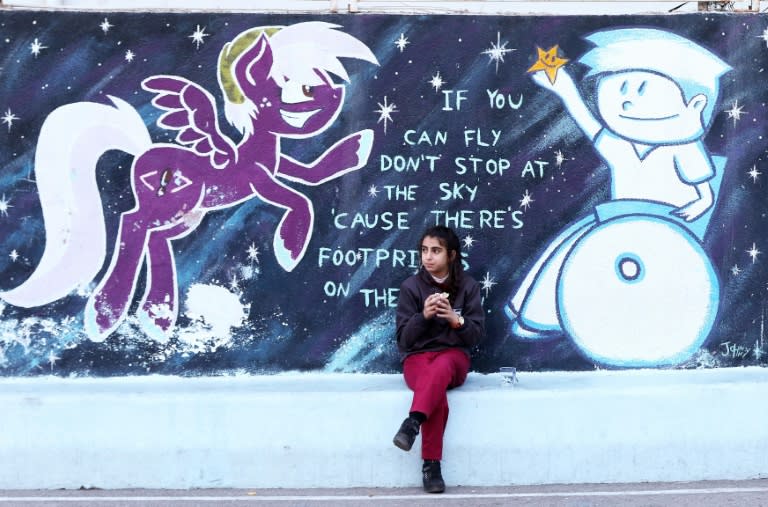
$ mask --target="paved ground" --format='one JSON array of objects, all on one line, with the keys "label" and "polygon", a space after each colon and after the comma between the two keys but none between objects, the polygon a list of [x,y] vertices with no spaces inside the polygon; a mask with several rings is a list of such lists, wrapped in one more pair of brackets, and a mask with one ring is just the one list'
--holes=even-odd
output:
[{"label": "paved ground", "polygon": [[731,482],[723,481],[688,483],[667,483],[531,486],[488,488],[454,487],[441,495],[428,495],[415,488],[396,489],[288,490],[81,490],[0,491],[0,506],[46,507],[61,506],[113,507],[128,506],[186,507],[243,506],[247,505],[270,506],[305,506],[309,507],[354,506],[410,507],[419,506],[440,506],[583,507],[646,507],[664,506],[685,507],[749,507],[768,506],[768,480]]}]

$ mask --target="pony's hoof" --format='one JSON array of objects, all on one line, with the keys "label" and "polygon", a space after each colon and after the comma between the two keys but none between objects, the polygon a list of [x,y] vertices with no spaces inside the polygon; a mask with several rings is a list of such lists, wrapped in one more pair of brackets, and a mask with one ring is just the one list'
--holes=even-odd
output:
[{"label": "pony's hoof", "polygon": [[279,264],[285,271],[290,272],[297,266],[301,259],[301,257],[295,257],[293,252],[285,246],[283,242],[279,238],[275,238],[273,245],[275,256]]},{"label": "pony's hoof", "polygon": [[373,130],[367,129],[359,132],[360,137],[359,140],[359,147],[356,154],[358,159],[358,163],[356,167],[359,168],[365,166],[371,153],[374,139],[374,135]]},{"label": "pony's hoof", "polygon": [[311,210],[303,214],[293,209],[285,214],[277,230],[273,239],[273,250],[278,262],[284,270],[290,272],[298,265],[304,255],[312,233],[312,217]]},{"label": "pony's hoof", "polygon": [[[160,343],[164,343],[168,342],[171,332],[174,327],[174,319],[170,318],[163,312],[157,314],[141,308],[137,313],[137,317],[139,322],[140,327],[145,334],[150,338]],[[170,310],[169,305],[161,305],[166,307]]]},{"label": "pony's hoof", "polygon": [[83,317],[83,323],[85,332],[89,340],[93,342],[100,343],[106,340],[106,339],[114,330],[117,326],[117,322],[111,324],[106,327],[104,327],[99,323],[104,321],[107,317],[101,314],[96,310],[94,300],[89,300],[85,307]]}]

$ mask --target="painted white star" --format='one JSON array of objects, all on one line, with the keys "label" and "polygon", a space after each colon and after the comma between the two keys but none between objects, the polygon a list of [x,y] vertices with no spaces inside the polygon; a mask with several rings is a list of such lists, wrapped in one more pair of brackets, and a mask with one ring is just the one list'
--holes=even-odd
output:
[{"label": "painted white star", "polygon": [[375,185],[371,185],[368,190],[368,195],[371,197],[377,197],[379,191]]},{"label": "painted white star", "polygon": [[240,290],[240,288],[239,284],[240,280],[238,278],[235,274],[233,274],[229,284],[230,289],[231,289],[236,292]]},{"label": "painted white star", "polygon": [[757,170],[756,165],[753,165],[753,166],[749,172],[748,170],[748,175],[753,179],[753,183],[755,183],[758,178],[762,173]]},{"label": "painted white star", "polygon": [[464,243],[465,248],[470,248],[474,245],[475,241],[473,237],[471,235],[467,235],[463,240],[463,245]]},{"label": "painted white star", "polygon": [[735,264],[731,269],[731,271],[733,275],[737,276],[741,273],[741,269]]},{"label": "painted white star", "polygon": [[107,18],[104,18],[103,22],[99,25],[102,30],[106,35],[110,28],[114,26],[115,25],[110,24]]},{"label": "painted white star", "polygon": [[436,92],[440,90],[440,89],[445,83],[442,78],[439,72],[439,70],[431,79],[429,82]]},{"label": "painted white star", "polygon": [[530,195],[527,189],[526,189],[524,194],[521,200],[519,201],[520,203],[519,207],[524,208],[525,208],[526,211],[534,200],[531,194]]},{"label": "painted white star", "polygon": [[19,256],[18,252],[14,249],[9,255],[9,258],[13,261],[11,262],[16,262],[16,261],[19,257]]},{"label": "painted white star", "polygon": [[13,114],[10,108],[8,108],[8,109],[0,121],[3,123],[7,124],[9,132],[11,130],[12,124],[12,123],[21,118],[17,117],[14,113]]},{"label": "painted white star", "polygon": [[240,271],[242,279],[244,280],[248,280],[253,279],[254,275],[256,271],[252,266],[248,265],[245,265],[240,267]]},{"label": "painted white star", "polygon": [[565,159],[565,158],[561,150],[557,150],[555,153],[555,161],[558,168],[561,166]]},{"label": "painted white star", "polygon": [[511,49],[505,48],[508,42],[504,42],[504,44],[501,44],[500,39],[500,32],[497,32],[497,43],[491,43],[491,47],[481,53],[488,55],[489,59],[489,64],[495,62],[496,72],[498,72],[499,63],[504,61],[504,55],[509,52],[515,51],[517,49]]},{"label": "painted white star", "polygon": [[194,33],[187,37],[191,38],[196,45],[197,49],[199,49],[200,45],[204,43],[204,37],[211,35],[205,33],[205,27],[201,28],[199,24],[198,24]]},{"label": "painted white star", "polygon": [[743,106],[738,106],[738,99],[733,104],[731,109],[726,111],[729,119],[732,118],[734,122],[734,127],[737,121],[741,119],[741,114],[749,114],[743,111]]},{"label": "painted white star", "polygon": [[757,248],[755,243],[753,241],[753,243],[752,247],[748,250],[746,250],[746,251],[752,259],[752,263],[754,264],[757,258],[762,252],[758,249]]},{"label": "painted white star", "polygon": [[127,50],[125,54],[125,60],[130,63],[131,62],[133,61],[135,57],[135,52],[134,54],[131,50]]},{"label": "painted white star", "polygon": [[47,46],[42,45],[38,38],[35,38],[33,42],[30,44],[30,48],[31,54],[32,54],[36,57],[40,54],[41,50],[46,49],[47,49]]},{"label": "painted white star", "polygon": [[768,28],[766,28],[762,33],[761,35],[757,36],[757,37],[762,39],[765,41],[766,45],[767,48],[768,46]]},{"label": "painted white star", "polygon": [[250,261],[254,262],[259,263],[259,255],[260,253],[258,247],[257,248],[253,242],[249,247],[247,251],[248,257]]},{"label": "painted white star", "polygon": [[374,112],[379,113],[379,117],[377,123],[384,122],[384,132],[386,135],[387,129],[387,123],[393,121],[391,115],[396,112],[397,112],[395,103],[387,104],[387,98],[385,95],[384,99],[384,103],[378,103],[379,109]]},{"label": "painted white star", "polygon": [[9,200],[7,200],[5,194],[3,194],[1,199],[0,197],[0,215],[8,217],[8,209],[12,207]]},{"label": "painted white star", "polygon": [[481,287],[485,292],[486,298],[489,292],[494,285],[496,285],[495,278],[491,277],[489,272],[487,272],[484,278],[480,281]]},{"label": "painted white star", "polygon": [[397,46],[401,53],[403,52],[406,46],[410,43],[403,33],[401,33],[399,39],[393,43]]},{"label": "painted white star", "polygon": [[52,371],[56,362],[61,359],[60,357],[56,356],[54,352],[50,350],[48,357],[48,361],[50,365],[51,371]]}]

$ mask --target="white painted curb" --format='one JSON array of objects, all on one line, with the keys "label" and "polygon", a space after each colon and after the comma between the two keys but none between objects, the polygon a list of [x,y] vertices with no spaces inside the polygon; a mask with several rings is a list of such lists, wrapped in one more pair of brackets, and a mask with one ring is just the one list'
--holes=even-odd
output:
[{"label": "white painted curb", "polygon": [[[398,375],[292,373],[273,376],[204,378],[136,377],[101,379],[18,378],[0,379],[0,489],[73,488],[237,488],[388,487],[420,485],[419,439],[410,454],[393,447],[391,439],[408,410],[411,395]],[[451,414],[445,441],[443,471],[447,484],[483,486],[523,484],[685,481],[768,477],[768,370],[757,367],[690,371],[670,370],[520,373],[520,385],[502,388],[499,376],[471,374],[465,386],[450,393]]]}]

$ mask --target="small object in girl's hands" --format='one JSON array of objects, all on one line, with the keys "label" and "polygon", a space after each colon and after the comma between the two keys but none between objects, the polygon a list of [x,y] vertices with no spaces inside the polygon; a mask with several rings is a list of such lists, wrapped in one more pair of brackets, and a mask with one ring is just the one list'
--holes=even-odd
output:
[{"label": "small object in girl's hands", "polygon": [[447,292],[443,292],[442,294],[441,292],[441,297],[447,299],[449,298],[449,293]]}]

